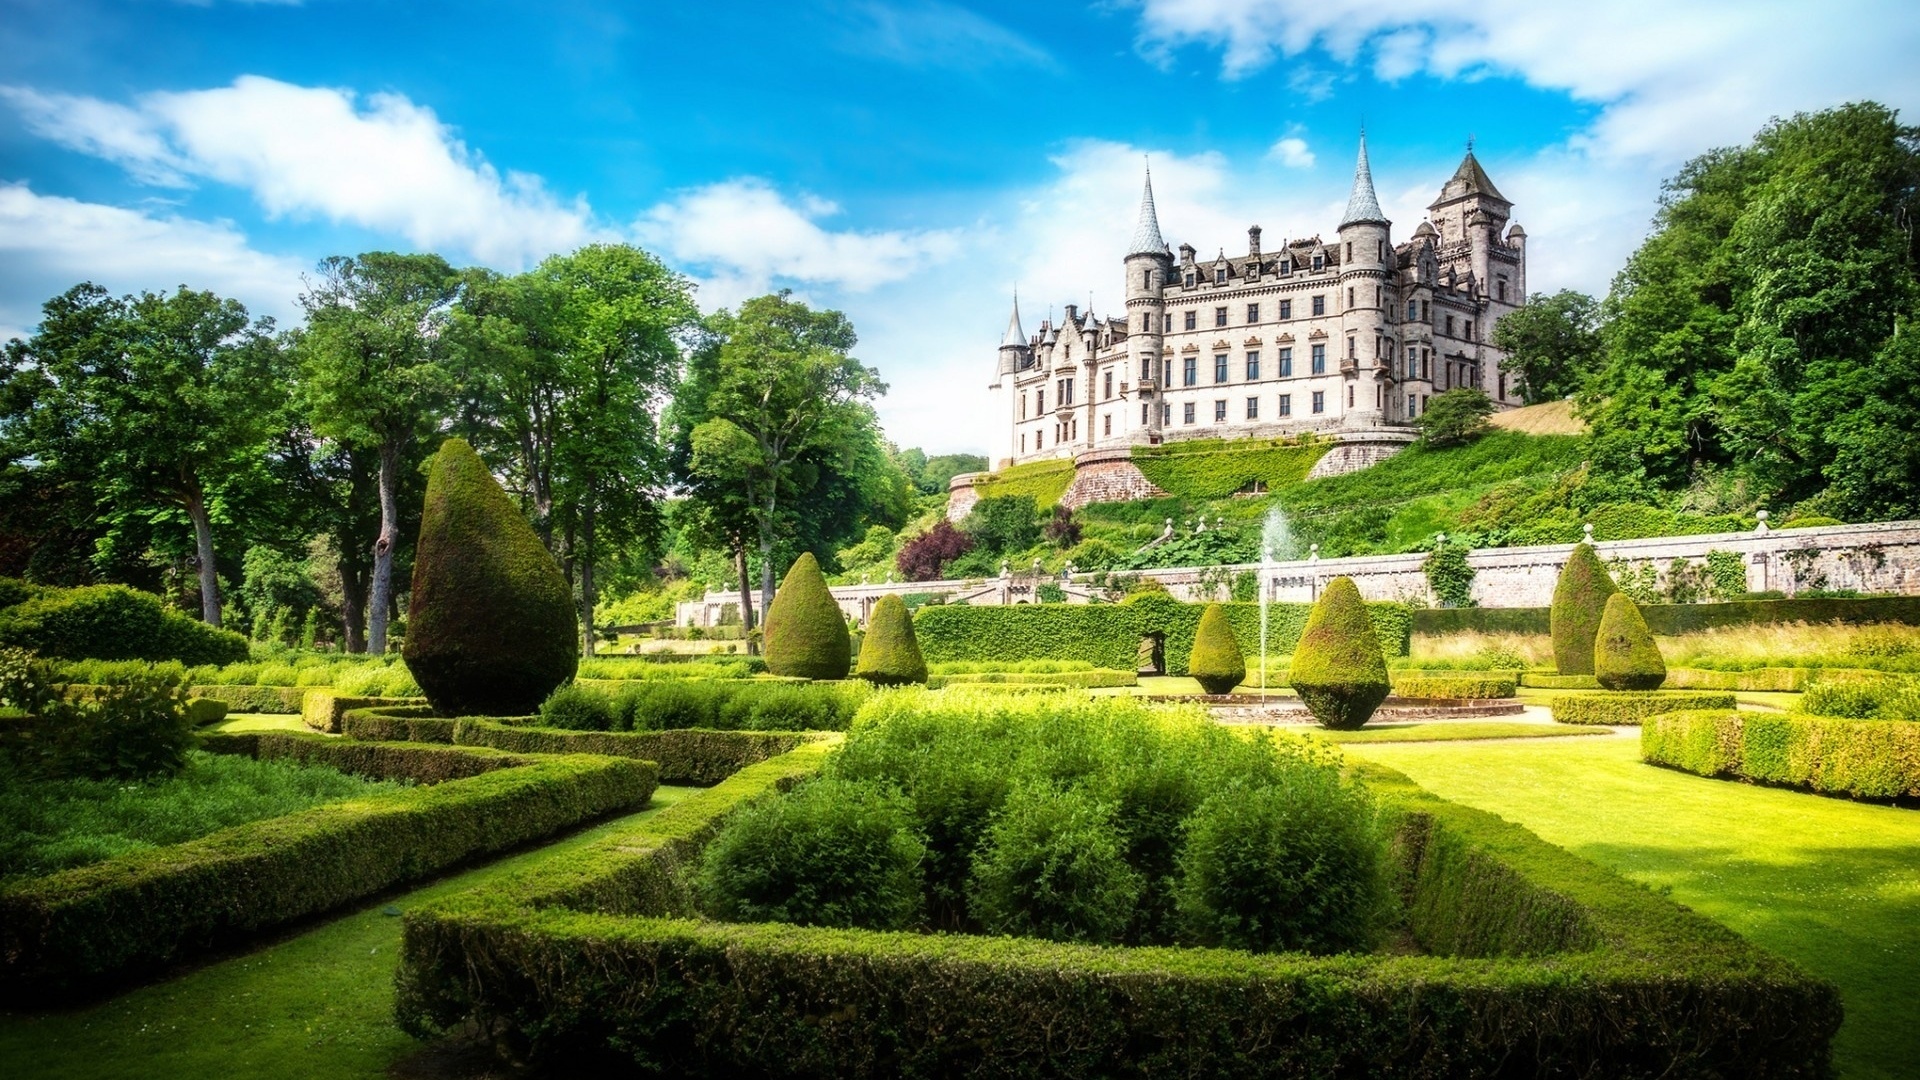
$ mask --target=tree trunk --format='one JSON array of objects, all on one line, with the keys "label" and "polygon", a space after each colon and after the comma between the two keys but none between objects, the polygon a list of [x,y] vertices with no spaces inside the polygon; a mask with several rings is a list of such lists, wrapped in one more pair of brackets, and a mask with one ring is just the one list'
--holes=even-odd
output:
[{"label": "tree trunk", "polygon": [[217,568],[215,564],[213,537],[204,493],[195,485],[189,489],[185,499],[186,508],[194,526],[202,604],[202,621],[215,628],[222,626],[221,605],[218,590]]},{"label": "tree trunk", "polygon": [[368,652],[378,655],[385,653],[388,619],[393,600],[392,574],[398,527],[397,492],[400,450],[399,445],[389,442],[381,447],[378,480],[380,508],[380,529],[373,547],[373,562],[369,606]]},{"label": "tree trunk", "polygon": [[765,513],[759,523],[759,543],[762,560],[761,576],[762,609],[763,615],[770,610],[774,592],[774,571],[772,557],[774,542],[775,515],[777,506],[777,496],[770,492],[765,501]]},{"label": "tree trunk", "polygon": [[350,654],[361,654],[366,651],[365,628],[365,600],[369,576],[366,567],[360,564],[350,564],[343,558],[339,564],[342,584],[342,598],[341,611],[344,651]]},{"label": "tree trunk", "polygon": [[734,543],[735,562],[740,593],[743,634],[748,655],[756,655],[759,651],[755,646],[752,634],[755,624],[752,602],[751,582],[749,575],[745,537],[736,537]]},{"label": "tree trunk", "polygon": [[595,513],[594,508],[590,502],[583,508],[581,530],[580,587],[583,654],[588,657],[595,656],[595,634],[593,624],[595,601],[594,563],[596,553],[595,542]]}]

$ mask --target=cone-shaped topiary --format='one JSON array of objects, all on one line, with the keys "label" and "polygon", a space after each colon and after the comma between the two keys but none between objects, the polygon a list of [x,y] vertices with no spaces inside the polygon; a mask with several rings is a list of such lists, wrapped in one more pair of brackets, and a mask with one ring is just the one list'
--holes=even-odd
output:
[{"label": "cone-shaped topiary", "polygon": [[842,679],[847,676],[851,659],[851,643],[844,616],[829,592],[814,555],[804,552],[789,569],[765,617],[765,658],[771,674],[816,679]]},{"label": "cone-shaped topiary", "polygon": [[861,645],[856,673],[861,678],[879,685],[898,685],[927,682],[928,670],[915,636],[910,615],[903,600],[895,594],[881,597],[871,613],[867,630]]},{"label": "cone-shaped topiary", "polygon": [[1244,679],[1246,672],[1244,658],[1223,608],[1218,604],[1209,604],[1202,615],[1196,631],[1189,662],[1189,674],[1197,680],[1207,694],[1228,694]]},{"label": "cone-shaped topiary", "polygon": [[402,649],[403,660],[436,712],[442,715],[529,715],[552,691],[574,675],[578,661],[578,627],[569,585],[535,532],[466,441],[449,438],[431,460],[412,580],[407,632]]},{"label": "cone-shaped topiary", "polygon": [[1638,606],[1624,593],[1615,593],[1607,601],[1597,632],[1593,655],[1594,673],[1600,685],[1608,690],[1656,690],[1664,683],[1667,672],[1660,651]]},{"label": "cone-shaped topiary", "polygon": [[1550,629],[1557,670],[1562,675],[1593,675],[1594,641],[1609,597],[1618,590],[1590,544],[1582,543],[1576,546],[1558,578],[1550,612]]},{"label": "cone-shaped topiary", "polygon": [[1289,677],[1290,684],[1317,721],[1331,729],[1350,730],[1362,727],[1391,691],[1385,655],[1355,584],[1343,575],[1330,581],[1313,607],[1293,657]]}]

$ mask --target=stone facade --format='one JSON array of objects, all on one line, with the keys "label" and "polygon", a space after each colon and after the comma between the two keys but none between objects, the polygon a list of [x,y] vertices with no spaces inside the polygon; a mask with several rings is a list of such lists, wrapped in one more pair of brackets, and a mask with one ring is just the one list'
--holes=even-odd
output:
[{"label": "stone facade", "polygon": [[[1780,591],[1790,596],[1812,589],[1854,589],[1862,592],[1920,595],[1920,520],[1860,525],[1597,542],[1599,557],[1619,569],[1652,568],[1663,585],[1676,559],[1701,565],[1713,551],[1735,551],[1745,561],[1748,591]],[[1279,602],[1311,602],[1334,576],[1351,576],[1365,599],[1434,603],[1423,569],[1424,554],[1282,561],[1265,568],[1268,596]],[[1482,607],[1548,607],[1558,574],[1571,552],[1572,544],[1474,550],[1467,558],[1475,573],[1471,596]],[[1038,574],[1007,575],[999,579],[836,586],[830,590],[848,615],[863,619],[881,595],[933,594],[974,604],[1031,603]],[[1193,601],[1224,599],[1226,584],[1239,571],[1262,571],[1262,566],[1252,565],[1151,570],[1140,573],[1159,580],[1178,598]],[[739,594],[718,592],[678,606],[679,625],[717,626],[727,605],[737,610]],[[1085,602],[1091,595],[1085,574],[1070,580],[1052,578],[1066,588],[1069,602]]]},{"label": "stone facade", "polygon": [[[1396,243],[1375,195],[1363,136],[1350,201],[1332,242],[1313,234],[1264,250],[1259,226],[1249,228],[1246,251],[1202,260],[1191,243],[1171,248],[1161,236],[1149,175],[1135,232],[1123,258],[1125,312],[1102,318],[1069,304],[1058,326],[1050,318],[1031,336],[1022,326],[1017,303],[998,351],[992,390],[998,422],[989,456],[996,466],[1188,438],[1272,437],[1310,431],[1371,431],[1409,424],[1432,395],[1461,385],[1483,388],[1502,408],[1519,404],[1518,388],[1501,368],[1502,354],[1489,343],[1495,321],[1522,303],[1527,289],[1525,231],[1509,222],[1511,209],[1470,150],[1408,240]],[[1329,468],[1368,457],[1357,451],[1343,454]]]},{"label": "stone facade", "polygon": [[1344,435],[1307,473],[1309,479],[1355,472],[1379,463],[1411,445],[1418,438],[1413,432],[1404,430],[1378,430]]},{"label": "stone facade", "polygon": [[1123,447],[1090,451],[1075,458],[1075,476],[1058,504],[1072,510],[1097,502],[1118,502],[1165,497],[1168,493],[1154,485],[1132,461],[1130,448]]}]

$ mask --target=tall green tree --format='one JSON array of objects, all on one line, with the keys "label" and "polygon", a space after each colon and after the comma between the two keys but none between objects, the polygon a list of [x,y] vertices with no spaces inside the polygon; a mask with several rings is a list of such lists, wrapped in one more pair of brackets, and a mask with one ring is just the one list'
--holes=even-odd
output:
[{"label": "tall green tree", "polygon": [[399,495],[408,458],[417,458],[421,439],[441,417],[451,395],[449,322],[463,279],[441,256],[375,252],[353,257],[330,257],[321,264],[322,279],[300,298],[309,321],[297,343],[304,393],[314,432],[374,458],[380,524],[372,546],[367,605],[368,652],[385,653],[388,620],[393,608],[393,566],[401,542]]},{"label": "tall green tree", "polygon": [[1533,293],[1525,305],[1501,318],[1494,328],[1493,343],[1507,354],[1502,367],[1518,376],[1522,398],[1528,405],[1564,398],[1577,390],[1585,378],[1598,366],[1602,345],[1599,329],[1600,305],[1594,298],[1574,290],[1562,290],[1552,295]]},{"label": "tall green tree", "polygon": [[[1581,411],[1591,422],[1595,479],[1623,497],[1656,498],[1706,468],[1733,471],[1787,503],[1821,497],[1827,510],[1854,519],[1920,507],[1920,493],[1896,455],[1876,462],[1862,440],[1901,436],[1920,422],[1895,372],[1906,362],[1905,332],[1919,296],[1914,223],[1920,189],[1920,132],[1877,103],[1859,103],[1774,122],[1746,146],[1712,151],[1688,163],[1666,186],[1654,232],[1617,277],[1606,304],[1605,363],[1581,397]],[[1896,486],[1858,484],[1861,466]]]},{"label": "tall green tree", "polygon": [[82,284],[48,303],[35,337],[8,350],[9,409],[24,409],[7,424],[8,439],[44,468],[89,488],[100,516],[112,529],[135,523],[150,529],[181,513],[190,527],[204,621],[217,627],[223,619],[214,531],[223,498],[258,470],[271,435],[272,410],[258,407],[262,393],[284,383],[286,374],[270,320],[252,321],[240,302],[193,290],[115,298],[96,285]]},{"label": "tall green tree", "polygon": [[[676,399],[686,485],[716,526],[739,537],[735,561],[744,567],[748,530],[759,552],[762,608],[772,603],[775,549],[792,535],[796,508],[816,509],[805,497],[828,475],[846,478],[860,475],[845,458],[873,440],[871,400],[886,391],[876,374],[850,355],[857,339],[850,321],[841,312],[813,310],[784,292],[746,301],[737,314],[723,313],[713,320]],[[879,452],[876,463],[889,461]]]}]

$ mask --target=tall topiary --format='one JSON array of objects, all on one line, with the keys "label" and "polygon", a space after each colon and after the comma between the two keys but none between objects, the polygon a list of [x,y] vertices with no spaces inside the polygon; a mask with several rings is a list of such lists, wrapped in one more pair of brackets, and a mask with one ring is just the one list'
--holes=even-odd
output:
[{"label": "tall topiary", "polygon": [[1391,691],[1385,655],[1355,584],[1342,575],[1330,581],[1312,608],[1292,660],[1288,681],[1318,722],[1329,729],[1350,730],[1363,726]]},{"label": "tall topiary", "polygon": [[911,617],[903,600],[896,595],[886,595],[877,603],[870,616],[868,628],[861,646],[855,675],[878,685],[898,685],[927,682],[928,670],[914,633]]},{"label": "tall topiary", "polygon": [[1661,653],[1637,604],[1625,594],[1616,592],[1607,601],[1598,627],[1593,653],[1593,672],[1602,687],[1611,690],[1656,690],[1663,684],[1667,672]]},{"label": "tall topiary", "polygon": [[558,566],[529,524],[465,440],[448,439],[430,461],[422,523],[415,558],[403,660],[435,710],[442,715],[525,715],[533,713],[554,689],[575,675],[580,643],[570,589]]},{"label": "tall topiary", "polygon": [[1550,612],[1551,637],[1558,673],[1565,675],[1594,674],[1595,638],[1609,597],[1619,591],[1590,544],[1582,543],[1576,546],[1558,578]]},{"label": "tall topiary", "polygon": [[765,658],[771,674],[819,679],[841,679],[847,676],[851,658],[851,643],[844,616],[830,594],[814,555],[803,552],[787,573],[765,617]]},{"label": "tall topiary", "polygon": [[1246,672],[1244,658],[1223,608],[1217,603],[1206,606],[1196,630],[1189,662],[1189,674],[1197,680],[1208,694],[1228,694],[1244,679]]}]

